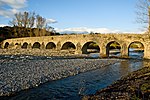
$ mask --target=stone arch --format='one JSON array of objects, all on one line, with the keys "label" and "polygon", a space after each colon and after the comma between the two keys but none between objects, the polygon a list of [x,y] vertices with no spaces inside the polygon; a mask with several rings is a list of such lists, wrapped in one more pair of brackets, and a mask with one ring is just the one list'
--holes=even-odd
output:
[{"label": "stone arch", "polygon": [[19,45],[19,43],[15,43],[15,45]]},{"label": "stone arch", "polygon": [[21,48],[26,49],[28,48],[28,43],[26,42],[24,42],[22,46],[21,47]]},{"label": "stone arch", "polygon": [[32,47],[32,48],[36,48],[40,49],[41,45],[39,42],[35,42]]},{"label": "stone arch", "polygon": [[131,42],[128,47],[128,56],[133,57],[138,57],[143,58],[144,54],[144,48],[145,48],[143,43],[138,41],[133,41],[135,42]]},{"label": "stone arch", "polygon": [[65,42],[62,46],[61,50],[72,49],[76,49],[76,46],[71,42]]},{"label": "stone arch", "polygon": [[4,46],[4,48],[8,48],[10,44],[7,42],[6,42]]},{"label": "stone arch", "polygon": [[83,45],[82,50],[82,54],[86,54],[91,53],[100,52],[100,48],[98,44],[96,42],[90,41],[91,42],[87,42]]},{"label": "stone arch", "polygon": [[46,49],[55,49],[56,47],[55,43],[51,42],[49,42],[48,44],[47,42]]},{"label": "stone arch", "polygon": [[120,51],[121,53],[121,44],[120,46],[119,42],[115,41],[109,41],[111,42],[107,43],[106,48],[106,54],[108,57],[111,56],[121,56]]}]

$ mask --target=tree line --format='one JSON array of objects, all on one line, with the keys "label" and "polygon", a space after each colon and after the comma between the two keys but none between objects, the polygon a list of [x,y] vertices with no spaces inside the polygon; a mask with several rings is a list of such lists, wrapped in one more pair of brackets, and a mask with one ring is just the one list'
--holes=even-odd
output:
[{"label": "tree line", "polygon": [[43,17],[38,14],[35,14],[35,12],[24,12],[22,13],[20,12],[15,14],[13,19],[10,21],[9,22],[9,23],[11,26],[0,27],[0,38],[1,40],[11,38],[29,37],[45,36],[58,35],[60,34],[58,32],[57,34],[53,27],[49,26],[49,22],[48,24],[46,18]]}]

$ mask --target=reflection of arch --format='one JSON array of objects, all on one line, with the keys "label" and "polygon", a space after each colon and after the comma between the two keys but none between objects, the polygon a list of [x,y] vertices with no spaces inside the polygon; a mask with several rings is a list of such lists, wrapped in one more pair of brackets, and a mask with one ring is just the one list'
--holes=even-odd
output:
[{"label": "reflection of arch", "polygon": [[115,41],[112,41],[108,43],[106,47],[106,55],[109,56],[110,56],[111,53],[113,56],[117,56],[118,53],[119,55],[121,48],[121,47],[119,43]]},{"label": "reflection of arch", "polygon": [[7,41],[4,46],[4,48],[8,48],[9,44]]},{"label": "reflection of arch", "polygon": [[21,48],[26,49],[27,49],[28,43],[27,42],[23,43],[23,44]]},{"label": "reflection of arch", "polygon": [[71,42],[68,42],[64,43],[61,49],[61,50],[70,49],[76,49],[75,45]]},{"label": "reflection of arch", "polygon": [[143,43],[137,41],[133,41],[135,42],[130,43],[128,47],[128,55],[130,56],[132,56],[135,57],[133,56],[137,57],[135,56],[142,57],[144,56],[144,47]]},{"label": "reflection of arch", "polygon": [[46,46],[46,49],[55,49],[56,47],[56,46],[53,42],[49,42]]},{"label": "reflection of arch", "polygon": [[35,42],[32,47],[33,48],[39,48],[40,50],[40,46],[41,46],[39,42]]},{"label": "reflection of arch", "polygon": [[82,54],[86,54],[90,53],[94,52],[93,53],[101,51],[100,50],[100,49],[98,45],[99,44],[95,44],[97,43],[90,41],[92,42],[88,42],[83,45],[82,50]]}]

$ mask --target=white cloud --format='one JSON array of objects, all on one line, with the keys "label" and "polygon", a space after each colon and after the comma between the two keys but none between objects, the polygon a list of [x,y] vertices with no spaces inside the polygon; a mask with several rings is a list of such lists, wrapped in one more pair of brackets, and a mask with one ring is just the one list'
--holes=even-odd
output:
[{"label": "white cloud", "polygon": [[27,5],[26,4],[27,0],[1,0],[0,3],[0,5],[6,5],[11,7],[12,8],[18,9],[23,8]]},{"label": "white cloud", "polygon": [[121,31],[117,30],[113,30],[106,28],[91,28],[83,27],[79,27],[77,28],[72,28],[60,29],[56,28],[55,30],[58,32],[63,33],[92,33],[90,32],[97,33],[118,33]]},{"label": "white cloud", "polygon": [[9,26],[5,24],[4,24],[0,24],[0,27]]},{"label": "white cloud", "polygon": [[7,10],[3,9],[0,9],[0,16],[3,16],[7,18],[11,17],[16,13],[20,10],[15,9],[11,9]]},{"label": "white cloud", "polygon": [[26,4],[27,0],[0,0],[0,16],[3,16],[8,18],[13,16],[15,13],[19,12],[22,8],[26,7]]},{"label": "white cloud", "polygon": [[57,21],[53,19],[46,19],[46,22],[49,24],[53,23],[57,23]]}]

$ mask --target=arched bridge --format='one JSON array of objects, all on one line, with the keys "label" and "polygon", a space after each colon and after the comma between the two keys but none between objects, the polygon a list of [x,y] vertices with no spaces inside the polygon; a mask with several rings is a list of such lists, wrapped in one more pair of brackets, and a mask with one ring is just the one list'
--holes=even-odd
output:
[{"label": "arched bridge", "polygon": [[109,56],[109,52],[110,46],[111,43],[115,42],[120,45],[120,53],[121,57],[127,57],[129,54],[129,48],[132,43],[137,42],[142,44],[143,46],[144,54],[144,58],[146,58],[150,59],[150,36],[147,34],[80,34],[76,35],[66,35],[52,36],[34,37],[19,38],[11,39],[4,40],[2,44],[2,48],[18,48],[29,49],[36,48],[43,49],[62,50],[67,50],[71,48],[74,49],[76,54],[80,54],[89,52],[87,50],[89,44],[92,43],[96,43],[98,46],[100,50],[100,55],[101,57],[105,57]]}]

